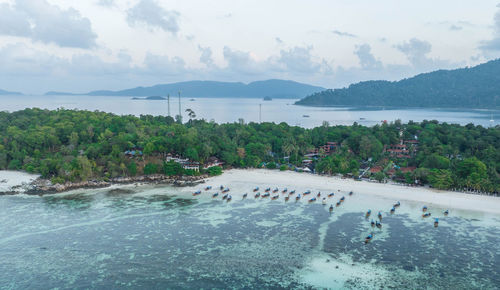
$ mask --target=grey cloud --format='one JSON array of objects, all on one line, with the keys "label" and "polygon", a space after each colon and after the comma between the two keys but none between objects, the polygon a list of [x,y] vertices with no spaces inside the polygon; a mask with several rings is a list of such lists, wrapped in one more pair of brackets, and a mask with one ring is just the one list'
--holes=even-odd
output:
[{"label": "grey cloud", "polygon": [[209,67],[213,66],[214,62],[212,56],[212,51],[210,47],[203,47],[199,45],[198,48],[200,50],[201,54],[200,58],[200,62],[204,64],[208,67]]},{"label": "grey cloud", "polygon": [[456,25],[452,24],[449,28],[449,30],[454,31],[459,31],[463,29],[463,27],[461,26]]},{"label": "grey cloud", "polygon": [[412,37],[409,41],[402,44],[396,45],[396,48],[406,55],[407,58],[413,66],[418,67],[426,66],[430,60],[427,55],[431,50],[432,46],[429,42],[420,40]]},{"label": "grey cloud", "polygon": [[332,33],[339,36],[344,37],[357,38],[357,36],[355,35],[350,33],[337,30],[333,30]]},{"label": "grey cloud", "polygon": [[244,74],[258,74],[262,72],[263,68],[262,64],[257,63],[250,55],[250,53],[238,50],[234,50],[227,46],[223,47],[223,56],[227,63],[227,68],[228,70]]},{"label": "grey cloud", "polygon": [[60,46],[68,47],[87,48],[94,47],[97,36],[92,30],[90,21],[86,18],[82,17],[79,12],[73,9],[63,10],[60,7],[50,4],[44,0],[17,0],[13,6],[4,3],[0,7],[0,34],[27,37],[35,41],[39,41],[45,43],[54,43]]},{"label": "grey cloud", "polygon": [[186,72],[185,61],[181,58],[176,56],[171,58],[167,56],[161,55],[156,55],[148,53],[144,60],[144,67],[140,69],[144,71],[144,72],[154,74],[173,75],[182,74]]},{"label": "grey cloud", "polygon": [[290,49],[286,50],[281,50],[279,56],[276,61],[280,66],[282,70],[302,74],[314,74],[322,71],[323,70],[328,70],[328,67],[325,62],[315,62],[311,54],[312,47],[294,47]]},{"label": "grey cloud", "polygon": [[[493,32],[493,38],[489,40],[481,42],[479,46],[479,48],[485,52],[500,52],[500,11],[497,11],[494,17]],[[496,6],[500,8],[500,4]]]},{"label": "grey cloud", "polygon": [[356,47],[356,49],[354,53],[358,56],[361,67],[365,69],[377,69],[382,67],[382,65],[381,61],[377,60],[375,57],[371,52],[371,46],[368,44],[363,44],[361,45]]},{"label": "grey cloud", "polygon": [[158,28],[167,32],[171,32],[172,34],[176,34],[179,30],[179,21],[180,13],[174,10],[167,10],[161,7],[156,1],[152,0],[142,0],[127,11],[127,20],[130,26],[134,26],[138,24],[142,24],[150,27],[151,28]]},{"label": "grey cloud", "polygon": [[275,40],[277,43],[281,45],[282,43],[283,45],[283,41],[280,37],[276,37]]},{"label": "grey cloud", "polygon": [[31,35],[31,26],[29,22],[26,18],[25,13],[16,9],[10,5],[6,3],[2,3],[0,6],[0,34],[4,35],[19,36],[24,36],[26,37]]}]

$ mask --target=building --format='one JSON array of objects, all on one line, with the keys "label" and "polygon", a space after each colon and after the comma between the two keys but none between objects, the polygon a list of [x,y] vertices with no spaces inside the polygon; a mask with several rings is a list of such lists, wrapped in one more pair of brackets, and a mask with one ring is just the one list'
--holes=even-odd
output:
[{"label": "building", "polygon": [[219,160],[215,157],[210,157],[209,159],[208,157],[207,164],[206,162],[203,166],[203,170],[204,168],[205,170],[215,166],[220,166],[221,168],[224,163]]}]

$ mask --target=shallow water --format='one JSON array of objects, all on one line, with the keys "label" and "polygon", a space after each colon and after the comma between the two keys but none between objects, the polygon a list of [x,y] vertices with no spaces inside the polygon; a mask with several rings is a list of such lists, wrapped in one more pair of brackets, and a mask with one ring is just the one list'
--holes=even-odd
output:
[{"label": "shallow water", "polygon": [[[426,220],[421,217],[421,204],[404,201],[392,216],[388,211],[394,201],[372,196],[339,192],[324,207],[321,203],[295,202],[294,196],[286,203],[283,194],[276,200],[254,198],[251,190],[254,185],[241,183],[229,184],[233,200],[229,202],[211,198],[212,190],[193,198],[193,188],[175,188],[167,186],[127,186],[120,189],[87,190],[40,197],[20,195],[0,196],[0,287],[5,288],[150,288],[365,288],[418,288],[491,289],[500,287],[500,233],[500,216],[453,210],[447,218],[442,215],[443,208],[429,207],[432,217]],[[380,209],[383,213],[383,229],[372,229],[363,214],[370,207],[374,219]],[[341,195],[346,195],[346,201],[329,214],[328,206],[335,203]],[[374,240],[365,246],[363,237],[374,232]],[[434,216],[440,218],[439,228],[433,226]],[[243,201],[241,194],[246,191],[250,196]]]}]

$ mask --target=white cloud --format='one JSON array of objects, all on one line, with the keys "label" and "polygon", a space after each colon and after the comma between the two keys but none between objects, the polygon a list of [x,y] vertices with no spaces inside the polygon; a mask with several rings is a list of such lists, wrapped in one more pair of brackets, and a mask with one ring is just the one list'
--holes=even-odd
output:
[{"label": "white cloud", "polygon": [[[500,10],[498,11],[497,11],[494,17],[493,32],[493,38],[489,40],[485,41],[483,41],[480,45],[480,49],[486,52],[500,52]],[[500,3],[496,6],[500,8]]]},{"label": "white cloud", "polygon": [[127,11],[127,20],[130,26],[135,26],[138,24],[143,24],[151,28],[158,28],[167,32],[171,32],[172,34],[176,34],[179,30],[179,21],[180,13],[174,10],[167,10],[160,6],[156,1],[152,0],[140,0],[138,3]]},{"label": "white cloud", "polygon": [[368,44],[362,44],[364,45],[357,46],[355,51],[354,53],[358,56],[361,67],[365,69],[378,69],[382,67],[382,64],[380,60],[377,60],[371,52],[371,46]]}]

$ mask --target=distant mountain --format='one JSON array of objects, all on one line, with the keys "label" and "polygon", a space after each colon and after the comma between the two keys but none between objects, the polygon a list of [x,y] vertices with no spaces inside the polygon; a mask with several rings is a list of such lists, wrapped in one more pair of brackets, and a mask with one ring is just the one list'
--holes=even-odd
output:
[{"label": "distant mountain", "polygon": [[[324,88],[286,80],[268,80],[264,81],[258,81],[247,84],[239,82],[196,81],[192,81],[167,84],[162,84],[149,87],[140,87],[118,91],[112,91],[106,90],[94,91],[81,95],[104,96],[150,96],[154,95],[165,96],[168,94],[175,97],[180,90],[183,97],[219,97],[224,98],[233,97],[262,98],[266,96],[274,98],[301,98],[307,95],[324,90]],[[59,95],[68,93],[56,92],[49,92],[45,95]]]},{"label": "distant mountain", "polygon": [[331,89],[316,93],[296,102],[297,105],[316,106],[390,106],[413,107],[448,107],[491,108],[500,107],[500,58],[474,67],[451,70],[441,70],[422,74],[395,82],[383,81],[369,81],[353,84],[346,88],[338,89]]},{"label": "distant mountain", "polygon": [[11,92],[0,89],[0,95],[22,95],[22,93],[18,92]]}]

